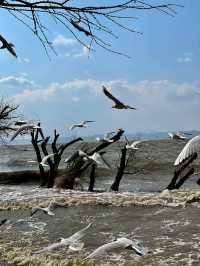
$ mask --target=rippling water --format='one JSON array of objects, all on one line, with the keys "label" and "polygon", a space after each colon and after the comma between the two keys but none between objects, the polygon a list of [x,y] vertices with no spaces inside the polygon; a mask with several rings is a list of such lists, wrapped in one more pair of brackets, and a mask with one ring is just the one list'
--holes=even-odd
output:
[{"label": "rippling water", "polygon": [[[131,159],[128,168],[133,174],[124,176],[120,188],[121,193],[94,193],[67,191],[69,192],[58,192],[52,189],[39,188],[37,184],[24,184],[19,186],[11,185],[0,185],[0,220],[7,218],[8,222],[0,227],[0,258],[12,262],[17,265],[21,265],[22,261],[27,261],[27,265],[63,265],[71,259],[81,260],[74,265],[82,265],[82,259],[99,246],[120,237],[128,237],[149,251],[143,259],[129,250],[114,252],[104,257],[94,265],[105,265],[109,261],[113,261],[114,265],[122,265],[122,263],[132,263],[126,265],[132,265],[136,262],[140,265],[199,265],[200,259],[199,251],[200,245],[200,229],[199,220],[200,202],[199,187],[196,183],[197,177],[193,177],[183,186],[187,191],[187,195],[181,192],[172,192],[164,194],[158,192],[167,186],[173,174],[173,162],[186,142],[164,140],[162,141],[150,141],[142,143],[141,147]],[[37,165],[27,164],[27,160],[33,160],[35,156],[31,146],[22,146],[2,147],[0,151],[0,171],[15,171],[31,169],[37,169]],[[85,248],[76,253],[70,252],[66,247],[47,254],[34,255],[34,252],[56,241],[61,237],[67,237],[87,225],[90,221],[94,223],[83,240]],[[57,202],[66,202],[66,208],[55,208],[55,216],[50,217],[42,213],[37,213],[31,219],[30,214],[32,206],[47,206],[52,196]],[[115,169],[108,175],[97,176],[96,188],[108,190],[112,182],[116,171]],[[115,167],[119,159],[119,145],[117,144],[108,150],[106,157]],[[71,150],[66,152],[64,157],[66,157],[82,144],[78,144]],[[83,180],[84,189],[87,190],[88,181],[87,176]],[[195,202],[190,204],[193,191],[195,191],[192,198]],[[198,160],[195,167],[198,168]]]}]

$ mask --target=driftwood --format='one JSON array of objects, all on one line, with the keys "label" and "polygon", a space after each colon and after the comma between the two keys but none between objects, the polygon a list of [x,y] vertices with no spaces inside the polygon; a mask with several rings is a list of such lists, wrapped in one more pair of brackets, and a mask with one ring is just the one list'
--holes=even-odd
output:
[{"label": "driftwood", "polygon": [[[60,182],[58,177],[56,180],[55,185],[57,188],[68,188],[70,183],[70,188],[71,190],[74,186],[75,177],[76,178],[80,178],[80,177],[87,168],[92,164],[94,163],[90,162],[85,162],[82,157],[78,157],[70,164],[69,168],[66,173],[65,178],[61,177],[61,181]],[[89,156],[95,154],[93,153],[98,152],[105,148],[114,143],[120,139],[124,132],[124,130],[122,129],[118,129],[116,134],[111,138],[110,139],[114,141],[112,142],[103,142],[99,144],[95,147],[88,151],[87,152],[87,153]],[[93,189],[94,185],[91,184],[91,188]]]},{"label": "driftwood", "polygon": [[119,189],[119,185],[122,178],[124,174],[124,171],[126,167],[126,157],[127,151],[126,144],[121,151],[120,167],[119,165],[118,169],[117,174],[113,183],[114,184],[112,184],[110,189],[114,191],[118,191]]},{"label": "driftwood", "polygon": [[[53,141],[51,145],[52,153],[54,153],[54,160],[48,158],[47,162],[49,166],[48,174],[47,175],[43,167],[40,163],[42,161],[42,157],[45,156],[48,156],[49,154],[46,147],[48,143],[50,138],[49,136],[45,138],[43,133],[41,129],[37,129],[37,130],[32,132],[31,134],[32,140],[32,144],[36,153],[37,159],[39,164],[39,168],[41,177],[41,186],[48,186],[46,187],[51,188],[54,186],[54,182],[58,172],[58,168],[62,157],[62,155],[66,148],[78,141],[82,140],[82,138],[78,138],[71,141],[65,144],[63,144],[58,147],[57,146],[57,141],[59,137],[59,133],[58,135],[55,129],[54,132],[54,137]],[[39,145],[41,142],[41,149],[40,149]],[[42,139],[38,140],[40,136]],[[41,154],[42,150],[43,156]],[[37,124],[40,126],[40,123]],[[61,180],[63,179],[61,176]]]},{"label": "driftwood", "polygon": [[[25,170],[27,171],[22,171],[8,172],[4,172],[0,173],[0,184],[19,184],[27,182],[40,182],[41,178],[41,174],[39,171]],[[45,173],[46,176],[49,173]]]},{"label": "driftwood", "polygon": [[[177,167],[176,168],[174,172],[174,175],[172,179],[167,187],[168,190],[171,190],[180,188],[187,179],[194,173],[194,169],[192,168],[191,167],[188,171],[187,169],[190,164],[197,158],[197,153],[192,154],[190,157],[186,159]],[[186,169],[186,173],[185,171]]]}]

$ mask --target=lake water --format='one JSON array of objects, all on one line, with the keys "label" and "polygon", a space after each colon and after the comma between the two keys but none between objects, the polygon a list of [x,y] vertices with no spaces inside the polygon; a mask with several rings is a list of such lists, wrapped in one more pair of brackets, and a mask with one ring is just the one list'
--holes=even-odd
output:
[{"label": "lake water", "polygon": [[[200,257],[199,253],[200,243],[200,221],[199,217],[200,207],[200,192],[199,187],[196,183],[198,176],[191,177],[185,184],[181,190],[162,194],[161,190],[165,189],[173,175],[173,163],[176,157],[185,144],[185,141],[161,140],[157,141],[149,141],[141,143],[140,148],[136,153],[131,155],[127,170],[133,174],[124,176],[120,185],[120,193],[108,192],[116,173],[116,168],[119,161],[119,150],[122,143],[111,145],[105,156],[114,169],[108,173],[100,170],[95,185],[96,189],[108,191],[103,193],[87,193],[88,183],[87,173],[83,178],[82,183],[85,191],[67,191],[59,192],[53,189],[40,188],[38,184],[6,185],[0,184],[0,220],[7,218],[8,222],[0,227],[0,259],[19,265],[60,265],[186,265],[200,265]],[[16,171],[37,169],[37,164],[28,164],[27,161],[36,159],[31,145],[2,146],[0,150],[0,171]],[[114,240],[119,237],[128,237],[145,249],[146,253],[145,257],[140,257],[130,250],[120,250],[107,254],[100,259],[93,262],[82,260],[92,251],[99,246]],[[57,241],[62,237],[68,237],[85,226],[90,222],[94,223],[83,239],[84,248],[77,252],[73,252],[66,248],[61,248],[52,252],[46,252],[39,254],[33,253]],[[52,198],[59,202],[64,203],[65,207],[59,207],[54,210],[55,216],[48,216],[39,212],[30,218],[31,207],[39,205],[46,207]],[[65,152],[64,158],[68,157],[75,149],[81,149],[84,144],[75,145]],[[198,171],[198,159],[195,163],[195,170]],[[66,167],[62,161],[61,168]]]}]

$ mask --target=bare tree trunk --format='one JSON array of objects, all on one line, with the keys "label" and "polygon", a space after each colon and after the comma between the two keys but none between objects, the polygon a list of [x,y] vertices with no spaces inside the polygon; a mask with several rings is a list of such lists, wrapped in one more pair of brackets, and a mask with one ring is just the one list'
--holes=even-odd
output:
[{"label": "bare tree trunk", "polygon": [[111,186],[111,190],[116,191],[120,190],[119,189],[119,185],[122,178],[124,174],[124,172],[126,165],[126,152],[127,154],[126,144],[121,151],[121,156],[120,165],[118,169],[117,174],[113,183]]},{"label": "bare tree trunk", "polygon": [[[39,169],[41,176],[41,183],[40,181],[41,186],[45,186],[47,177],[46,175],[43,167],[40,163],[42,160],[42,158],[40,150],[38,145],[39,141],[38,139],[39,137],[39,132],[42,137],[43,137],[43,135],[39,130],[38,128],[36,131],[31,132],[31,138],[32,144],[34,148],[36,155],[39,167]],[[40,126],[40,123],[38,123],[38,126]]]},{"label": "bare tree trunk", "polygon": [[[192,171],[187,172],[182,178],[181,175],[183,172],[189,165],[191,163],[197,158],[197,153],[195,153],[192,155],[187,159],[179,166],[175,169],[174,174],[174,175],[171,181],[167,187],[168,190],[171,190],[180,188],[180,186],[185,182],[184,180],[188,179],[191,174]],[[177,181],[180,177],[180,179],[177,183]],[[182,181],[184,182],[182,184]],[[178,185],[178,188],[177,187]]]},{"label": "bare tree trunk", "polygon": [[93,192],[94,191],[95,177],[96,165],[94,164],[92,164],[91,169],[90,178],[90,182],[89,186],[88,191]]},{"label": "bare tree trunk", "polygon": [[[83,172],[91,165],[91,162],[87,162],[87,164],[81,157],[77,157],[79,158],[75,159],[67,171],[65,177],[58,177],[56,180],[56,187],[64,188],[68,187],[68,183],[73,184],[74,184],[74,180],[76,177],[80,177]],[[94,148],[93,148],[86,154],[90,155],[95,154],[93,153],[98,152],[103,149],[107,147],[120,139],[124,132],[124,130],[120,129],[119,129],[115,135],[111,138],[114,141],[112,142],[104,142],[99,144]],[[59,178],[61,179],[59,182]]]}]

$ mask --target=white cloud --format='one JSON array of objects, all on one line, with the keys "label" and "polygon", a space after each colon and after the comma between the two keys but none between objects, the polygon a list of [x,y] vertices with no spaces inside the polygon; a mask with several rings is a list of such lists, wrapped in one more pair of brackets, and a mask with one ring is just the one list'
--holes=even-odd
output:
[{"label": "white cloud", "polygon": [[12,86],[19,85],[24,85],[35,86],[35,83],[33,81],[29,80],[22,75],[20,76],[9,76],[0,78],[0,85],[8,85]]},{"label": "white cloud", "polygon": [[180,63],[184,63],[182,64],[187,63],[185,64],[192,62],[192,53],[186,53],[182,56],[177,58],[177,62]]},{"label": "white cloud", "polygon": [[58,35],[57,35],[53,41],[53,45],[56,46],[65,46],[69,47],[67,46],[72,46],[77,44],[77,41],[76,40],[71,38],[67,38],[64,36],[60,34]]},{"label": "white cloud", "polygon": [[199,90],[199,83],[179,83],[167,80],[157,80],[153,81],[145,80],[135,83],[131,83],[124,80],[112,80],[104,81],[91,79],[81,80],[76,79],[62,83],[52,83],[45,87],[35,87],[35,83],[26,79],[21,77],[19,78],[8,77],[0,79],[0,85],[2,81],[3,82],[8,82],[14,81],[19,83],[27,83],[33,86],[29,89],[22,90],[19,94],[13,95],[19,102],[24,100],[33,102],[36,101],[56,101],[65,97],[67,98],[70,94],[72,100],[75,101],[81,100],[81,96],[90,95],[96,96],[96,97],[100,95],[102,98],[102,85],[106,86],[113,91],[113,94],[125,100],[131,97],[138,102],[144,102],[150,104],[154,103],[159,101],[163,103],[178,101],[178,102],[183,101],[193,100],[195,92]]},{"label": "white cloud", "polygon": [[[195,92],[200,90],[200,83],[196,82],[176,82],[168,80],[144,80],[134,83],[123,80],[103,80],[87,79],[81,80],[77,79],[60,83],[52,83],[46,86],[33,86],[14,93],[12,96],[15,102],[21,104],[25,110],[36,110],[42,115],[44,121],[49,119],[49,111],[52,105],[55,111],[51,114],[55,120],[59,117],[60,124],[72,121],[87,119],[93,119],[98,122],[94,129],[93,133],[98,130],[105,130],[109,128],[118,126],[123,127],[131,132],[134,130],[169,130],[181,128],[181,129],[194,128],[198,119],[200,97]],[[105,96],[102,91],[102,84],[111,89],[113,94],[122,101],[137,108],[137,111],[118,111],[111,109],[112,101]],[[4,78],[4,81],[8,79]]]}]

